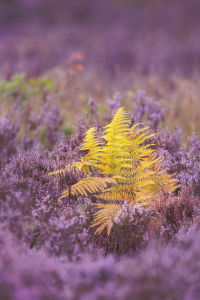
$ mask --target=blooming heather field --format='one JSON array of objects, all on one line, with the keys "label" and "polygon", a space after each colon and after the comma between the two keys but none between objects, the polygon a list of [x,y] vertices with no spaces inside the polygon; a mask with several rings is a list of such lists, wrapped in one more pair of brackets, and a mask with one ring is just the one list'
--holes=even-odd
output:
[{"label": "blooming heather field", "polygon": [[[200,37],[200,0],[47,0],[0,0],[0,300],[200,300],[200,295]],[[115,216],[106,212],[101,219],[111,224],[110,232],[105,228],[94,234],[98,226],[92,227],[99,206],[109,203],[113,208],[119,206],[119,213]],[[98,194],[103,186],[95,191],[96,185],[107,181],[107,188],[116,188],[118,192],[107,200]],[[131,116],[127,123],[118,117],[121,106]],[[149,127],[148,135],[152,136],[139,142],[140,135],[145,127]],[[173,178],[178,187],[172,192],[169,187],[169,178]],[[97,183],[83,188],[83,182],[91,182],[93,177],[97,177]],[[56,176],[48,174],[61,169]],[[131,128],[137,123],[139,132]],[[93,135],[92,127],[94,127],[98,141]],[[66,196],[58,202],[64,191]]]}]

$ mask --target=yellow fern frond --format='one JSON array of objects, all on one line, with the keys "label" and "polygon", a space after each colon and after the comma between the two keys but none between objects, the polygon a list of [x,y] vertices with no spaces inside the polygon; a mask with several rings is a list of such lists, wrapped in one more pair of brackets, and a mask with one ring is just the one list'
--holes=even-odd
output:
[{"label": "yellow fern frond", "polygon": [[63,169],[61,169],[48,173],[48,176],[55,175],[65,175],[65,168]]},{"label": "yellow fern frond", "polygon": [[95,230],[95,234],[99,234],[103,231],[106,226],[107,228],[107,232],[109,236],[112,226],[112,224],[117,220],[121,207],[120,205],[112,204],[93,204],[96,206],[100,209],[95,215],[94,222],[90,227],[94,227],[98,225],[100,225],[96,231]]},{"label": "yellow fern frond", "polygon": [[[124,202],[125,200],[132,201],[133,197],[132,192],[128,192],[127,190],[121,190],[120,187],[118,191],[116,188],[114,190],[109,192],[108,190],[103,194],[98,195],[94,196],[99,199],[102,199],[107,201],[111,201]],[[119,191],[120,189],[120,193]]]},{"label": "yellow fern frond", "polygon": [[89,178],[84,178],[77,183],[72,186],[71,189],[64,190],[62,196],[57,200],[59,201],[63,198],[68,196],[70,192],[72,195],[76,195],[80,194],[86,196],[89,194],[87,193],[95,193],[101,191],[102,191],[106,188],[108,183],[116,184],[116,180],[113,178],[106,178],[93,177]]},{"label": "yellow fern frond", "polygon": [[89,150],[89,153],[85,156],[84,160],[87,161],[91,159],[95,159],[96,155],[97,157],[100,151],[101,151],[101,147],[100,142],[97,137],[96,133],[96,129],[94,128],[90,128],[86,133],[86,134],[82,147],[81,146],[80,150]]},{"label": "yellow fern frond", "polygon": [[123,206],[123,201],[128,201],[130,207],[133,206],[141,205],[145,208],[152,206],[162,190],[168,193],[175,191],[179,186],[177,180],[171,175],[167,173],[167,169],[162,170],[162,166],[163,156],[158,157],[157,152],[151,148],[153,145],[147,142],[156,134],[151,134],[147,127],[137,129],[138,123],[130,128],[129,124],[130,118],[124,108],[119,108],[110,124],[104,128],[103,136],[99,138],[95,128],[92,128],[88,130],[80,150],[88,150],[88,154],[77,162],[74,162],[68,165],[63,169],[51,172],[50,175],[62,174],[66,171],[72,169],[82,171],[86,174],[90,174],[92,169],[96,169],[103,177],[98,177],[84,178],[77,183],[71,186],[70,190],[65,190],[59,200],[70,195],[76,195],[80,194],[86,196],[90,193],[94,193],[101,192],[96,197],[104,201],[111,202],[106,204],[100,203],[95,206],[100,210],[95,214],[93,226],[99,226],[96,231],[98,234],[103,231],[106,226],[109,235],[112,225],[116,220]]},{"label": "yellow fern frond", "polygon": [[130,117],[127,113],[124,108],[120,108],[116,113],[111,123],[105,127],[103,138],[106,142],[106,145],[102,148],[103,154],[100,156],[104,159],[104,163],[106,163],[109,167],[108,171],[113,175],[115,175],[116,170],[120,167],[120,160],[122,152],[123,145],[126,144],[127,140],[127,136],[129,129],[129,125]]},{"label": "yellow fern frond", "polygon": [[65,175],[65,173],[70,171],[71,169],[73,173],[74,172],[78,170],[81,171],[83,171],[85,175],[90,174],[90,168],[88,167],[93,167],[93,166],[92,162],[83,160],[85,159],[81,159],[81,160],[77,162],[73,162],[67,165],[62,169],[57,170],[49,173],[48,175]]}]

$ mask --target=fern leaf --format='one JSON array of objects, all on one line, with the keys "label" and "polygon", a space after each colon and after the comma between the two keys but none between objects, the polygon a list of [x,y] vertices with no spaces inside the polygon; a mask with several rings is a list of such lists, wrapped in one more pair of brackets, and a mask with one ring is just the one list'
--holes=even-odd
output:
[{"label": "fern leaf", "polygon": [[93,204],[96,206],[101,209],[95,214],[94,223],[89,227],[94,227],[100,225],[95,232],[95,234],[99,234],[103,231],[106,226],[107,228],[107,233],[109,236],[112,226],[113,223],[116,222],[118,216],[121,209],[121,207],[120,205],[110,204]]},{"label": "fern leaf", "polygon": [[91,159],[95,159],[95,157],[99,155],[101,148],[100,142],[97,137],[96,133],[96,129],[94,128],[90,128],[86,133],[86,134],[82,147],[81,146],[80,150],[89,150],[89,153],[86,155],[84,160],[87,161]]},{"label": "fern leaf", "polygon": [[84,178],[77,183],[71,186],[70,190],[65,190],[59,200],[66,197],[70,194],[75,195],[81,194],[86,196],[90,193],[95,193],[100,192],[100,195],[96,195],[98,198],[108,202],[107,204],[101,203],[96,205],[99,210],[94,216],[94,222],[92,226],[99,226],[96,231],[97,235],[107,227],[107,232],[110,234],[112,223],[116,221],[123,206],[118,203],[123,203],[125,200],[129,202],[129,206],[136,205],[141,205],[144,207],[150,207],[159,196],[160,191],[163,189],[168,193],[175,191],[179,186],[177,180],[171,175],[167,173],[167,169],[161,170],[163,157],[158,157],[156,151],[152,149],[153,145],[147,142],[156,134],[152,134],[148,131],[148,127],[136,129],[139,124],[129,127],[130,117],[124,108],[119,108],[109,125],[105,126],[102,138],[99,138],[94,127],[88,130],[80,150],[88,150],[88,154],[80,160],[68,165],[63,169],[52,172],[49,175],[63,174],[71,169],[82,171],[86,174],[90,174],[91,169],[97,169],[104,177],[98,177]]},{"label": "fern leaf", "polygon": [[102,194],[94,196],[97,198],[102,199],[107,201],[111,201],[124,202],[126,200],[130,201],[129,202],[133,200],[133,196],[132,193],[131,193],[126,190],[120,190],[120,193],[116,188],[112,191],[110,191],[106,190],[106,192]]},{"label": "fern leaf", "polygon": [[65,175],[65,169],[61,169],[48,173],[48,176],[55,175]]},{"label": "fern leaf", "polygon": [[108,183],[116,184],[117,183],[115,179],[113,178],[106,178],[93,177],[89,178],[84,178],[77,183],[72,186],[70,191],[68,190],[63,191],[63,193],[61,197],[57,200],[59,201],[63,198],[68,196],[71,191],[72,196],[73,195],[78,195],[79,194],[87,196],[88,193],[95,193],[99,191],[103,191],[107,186]]}]

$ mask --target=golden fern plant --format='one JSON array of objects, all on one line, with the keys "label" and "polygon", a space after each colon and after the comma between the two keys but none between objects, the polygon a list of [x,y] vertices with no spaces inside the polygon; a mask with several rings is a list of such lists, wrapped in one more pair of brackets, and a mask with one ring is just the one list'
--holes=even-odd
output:
[{"label": "golden fern plant", "polygon": [[[119,108],[110,124],[106,126],[102,136],[100,137],[94,128],[89,129],[86,134],[85,139],[80,150],[87,150],[88,154],[79,161],[66,166],[64,169],[49,173],[52,175],[64,172],[72,168],[79,170],[83,170],[88,177],[84,178],[77,183],[71,186],[70,193],[73,195],[81,194],[86,196],[90,193],[101,193],[94,196],[104,201],[102,203],[94,204],[99,210],[94,215],[94,222],[91,226],[99,226],[95,233],[99,234],[106,227],[109,236],[112,225],[117,219],[119,215],[124,209],[124,201],[128,202],[130,208],[133,206],[141,205],[145,208],[152,206],[160,191],[164,189],[168,193],[175,191],[179,186],[176,179],[172,179],[172,175],[166,173],[167,169],[161,170],[163,157],[157,157],[156,151],[152,149],[152,145],[147,143],[147,139],[151,138],[155,134],[149,134],[148,127],[141,129],[137,129],[138,123],[130,128],[130,117],[124,108]],[[91,170],[98,170],[99,176],[90,177]],[[64,197],[69,196],[69,190],[64,190],[62,195],[58,201]]]}]

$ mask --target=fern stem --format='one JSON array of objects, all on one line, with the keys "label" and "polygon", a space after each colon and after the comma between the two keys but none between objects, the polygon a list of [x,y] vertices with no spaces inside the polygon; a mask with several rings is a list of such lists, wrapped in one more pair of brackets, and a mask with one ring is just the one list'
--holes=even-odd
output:
[{"label": "fern stem", "polygon": [[71,185],[69,188],[69,203],[70,205],[71,192]]}]

